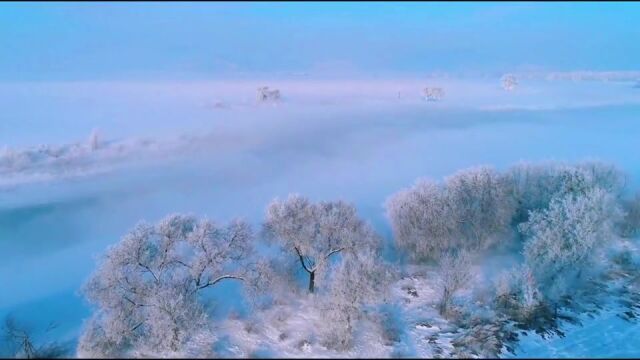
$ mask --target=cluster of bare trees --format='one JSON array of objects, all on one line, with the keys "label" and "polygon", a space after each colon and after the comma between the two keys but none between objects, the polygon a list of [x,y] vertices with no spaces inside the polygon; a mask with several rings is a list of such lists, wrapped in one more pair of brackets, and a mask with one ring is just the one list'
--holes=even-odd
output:
[{"label": "cluster of bare trees", "polygon": [[[225,225],[219,225],[209,220],[182,215],[172,215],[155,224],[141,223],[115,245],[109,248],[83,290],[87,298],[97,309],[87,322],[77,350],[81,356],[151,356],[159,354],[178,356],[209,356],[215,336],[209,320],[203,293],[223,281],[236,280],[244,282],[245,288],[254,294],[270,290],[277,277],[288,277],[281,270],[260,259],[253,246],[256,236],[247,222],[237,220]],[[265,221],[261,235],[277,246],[308,275],[308,293],[317,293],[316,278],[321,277],[325,286],[322,293],[328,306],[327,317],[334,319],[338,329],[348,329],[340,338],[346,343],[335,346],[347,346],[363,304],[373,300],[384,281],[384,268],[380,267],[380,239],[366,222],[359,218],[354,207],[342,201],[314,203],[304,197],[293,195],[285,200],[275,200],[267,208]],[[292,267],[284,271],[296,271]]]},{"label": "cluster of bare trees", "polygon": [[[341,349],[349,348],[364,305],[380,303],[384,299],[391,276],[390,267],[381,257],[382,239],[358,214],[354,206],[342,201],[314,202],[297,194],[284,199],[275,199],[267,208],[261,231],[255,234],[248,222],[236,220],[224,225],[186,215],[172,215],[155,224],[140,224],[107,251],[84,288],[84,293],[97,309],[85,325],[78,349],[81,356],[151,356],[158,354],[177,356],[209,356],[216,336],[207,312],[205,292],[223,281],[240,281],[253,298],[266,293],[317,297],[327,320],[326,345]],[[424,179],[390,197],[385,204],[396,244],[412,262],[435,264],[439,270],[439,312],[447,317],[457,293],[471,282],[473,262],[489,249],[504,245],[517,248],[524,256],[524,264],[503,274],[496,287],[498,299],[514,299],[523,312],[531,311],[540,302],[551,301],[575,288],[614,237],[635,235],[640,227],[638,197],[626,201],[623,196],[624,177],[615,167],[597,162],[587,162],[574,165],[554,163],[516,165],[502,172],[485,166],[460,171],[439,182]],[[256,251],[254,245],[260,238],[278,249],[281,257],[270,260]],[[294,290],[297,274],[306,275],[305,290]]]},{"label": "cluster of bare trees", "polygon": [[539,301],[556,302],[559,298],[568,294],[592,273],[593,263],[601,260],[613,239],[622,236],[633,236],[638,230],[638,199],[624,200],[623,193],[626,177],[613,166],[599,162],[586,162],[575,165],[556,163],[516,165],[501,173],[487,167],[478,167],[465,170],[446,178],[443,183],[421,179],[412,187],[398,192],[389,199],[386,205],[397,245],[406,252],[411,260],[419,262],[429,261],[439,263],[442,269],[442,285],[441,312],[445,314],[454,292],[469,280],[465,273],[470,271],[468,253],[477,254],[489,248],[502,244],[518,249],[524,256],[525,264],[522,269],[511,271],[509,282],[502,278],[501,292],[515,291],[525,311]]}]

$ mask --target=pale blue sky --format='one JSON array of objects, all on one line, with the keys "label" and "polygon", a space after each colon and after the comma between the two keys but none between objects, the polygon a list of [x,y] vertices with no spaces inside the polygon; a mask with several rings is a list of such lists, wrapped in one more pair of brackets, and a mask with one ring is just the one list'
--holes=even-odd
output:
[{"label": "pale blue sky", "polygon": [[638,70],[640,62],[640,3],[277,3],[143,3],[0,3],[0,80],[132,79],[197,78],[207,79],[225,76],[292,74],[300,73],[378,76],[416,74],[438,71],[474,73],[511,71],[525,68],[555,70]]}]

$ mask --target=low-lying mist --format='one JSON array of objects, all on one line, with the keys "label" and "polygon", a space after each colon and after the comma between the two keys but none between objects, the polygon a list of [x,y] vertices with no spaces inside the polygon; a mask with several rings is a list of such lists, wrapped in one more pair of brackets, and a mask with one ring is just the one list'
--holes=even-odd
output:
[{"label": "low-lying mist", "polygon": [[[626,83],[604,83],[525,81],[513,92],[503,92],[497,80],[464,81],[447,79],[428,79],[424,81],[326,82],[281,81],[229,83],[114,83],[0,84],[0,104],[4,113],[0,126],[0,168],[0,252],[6,255],[0,265],[0,279],[7,290],[0,298],[1,315],[32,303],[27,315],[35,321],[45,312],[63,314],[71,336],[76,334],[87,312],[75,293],[95,265],[95,258],[141,220],[155,221],[172,212],[199,214],[223,222],[241,216],[256,226],[262,221],[266,205],[275,197],[285,198],[289,193],[300,193],[314,200],[342,199],[353,203],[389,244],[392,236],[382,206],[388,196],[422,176],[438,179],[461,168],[484,164],[502,168],[520,161],[599,159],[617,165],[629,175],[628,189],[637,189],[640,170],[636,160],[640,93]],[[281,101],[258,103],[255,89],[262,84],[281,91]],[[421,88],[428,85],[443,86],[446,96],[438,103],[421,100]],[[52,297],[67,300],[54,302],[53,308],[38,309]],[[387,257],[395,256],[389,247]]]}]

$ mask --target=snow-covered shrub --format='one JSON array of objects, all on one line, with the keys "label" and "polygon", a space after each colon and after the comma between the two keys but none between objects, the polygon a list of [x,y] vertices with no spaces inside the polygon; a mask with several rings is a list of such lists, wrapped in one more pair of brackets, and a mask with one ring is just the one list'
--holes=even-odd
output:
[{"label": "snow-covered shrub", "polygon": [[521,276],[518,283],[519,287],[519,298],[521,306],[525,314],[528,314],[540,303],[541,297],[535,278],[531,270],[527,267],[523,266],[521,273],[520,271]]},{"label": "snow-covered shrub", "polygon": [[532,212],[527,223],[520,224],[519,228],[527,237],[524,247],[525,261],[532,271],[544,295],[556,299],[566,293],[579,277],[596,258],[614,236],[613,227],[623,214],[614,196],[607,191],[597,187],[583,191],[568,191],[552,199],[548,208]]},{"label": "snow-covered shrub", "polygon": [[136,139],[127,139],[115,141],[106,141],[95,131],[84,141],[58,145],[42,144],[37,146],[19,149],[4,148],[0,149],[0,175],[2,179],[0,186],[6,184],[21,183],[27,181],[39,181],[50,178],[64,178],[80,176],[102,172],[135,160],[151,159],[156,156],[161,155],[167,159],[174,158],[183,152],[209,143],[210,135],[196,136],[179,136],[172,140]]},{"label": "snow-covered shrub", "polygon": [[375,325],[377,334],[382,345],[394,347],[396,349],[403,345],[403,339],[406,335],[406,332],[409,325],[404,319],[402,306],[396,302],[388,302],[379,306],[373,311],[370,314],[370,318]]},{"label": "snow-covered shrub", "polygon": [[244,269],[242,265],[252,250],[252,232],[247,222],[235,221],[223,227],[208,220],[199,220],[191,216],[171,215],[154,225],[141,223],[115,245],[109,248],[83,289],[84,294],[97,308],[93,316],[88,322],[78,348],[79,353],[95,356],[109,356],[119,354],[186,356],[208,355],[214,338],[206,311],[199,298],[201,291],[226,279],[240,279]]},{"label": "snow-covered shrub", "polygon": [[348,254],[336,270],[333,280],[333,286],[324,300],[323,308],[326,315],[326,325],[324,338],[326,346],[339,350],[349,349],[353,344],[353,338],[356,325],[363,315],[363,307],[372,305],[385,300],[390,279],[390,274],[381,260],[380,256],[373,251],[369,250],[355,254]]},{"label": "snow-covered shrub", "polygon": [[528,266],[523,265],[509,271],[507,270],[503,271],[498,278],[495,285],[496,293],[496,300],[499,310],[506,312],[515,320],[526,323],[531,316],[533,316],[536,309],[541,303],[542,299],[534,274]]},{"label": "snow-covered shrub", "polygon": [[294,258],[299,262],[300,266],[309,276],[308,288],[310,292],[314,292],[318,273],[323,276],[332,258],[338,254],[364,252],[380,247],[380,240],[369,225],[359,218],[354,206],[341,201],[312,203],[306,198],[296,195],[291,195],[285,200],[274,200],[267,209],[264,227],[267,237],[278,244]]},{"label": "snow-covered shrub", "polygon": [[471,270],[471,260],[469,254],[465,251],[458,251],[444,254],[440,260],[440,272],[439,285],[441,293],[439,303],[439,310],[440,314],[446,317],[449,311],[449,306],[457,291],[461,289],[469,283],[472,277]]}]

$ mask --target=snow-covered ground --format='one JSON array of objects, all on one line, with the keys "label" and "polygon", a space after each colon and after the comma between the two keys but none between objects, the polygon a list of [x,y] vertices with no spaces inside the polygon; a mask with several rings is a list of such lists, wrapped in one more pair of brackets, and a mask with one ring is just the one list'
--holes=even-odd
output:
[{"label": "snow-covered ground", "polygon": [[[293,294],[285,300],[265,310],[258,312],[252,317],[232,317],[224,320],[217,327],[226,335],[218,341],[218,356],[230,357],[267,356],[299,357],[350,357],[354,358],[407,357],[417,358],[452,357],[462,355],[453,342],[465,334],[454,323],[442,317],[438,312],[437,304],[439,296],[437,281],[438,275],[436,270],[432,267],[409,266],[402,278],[392,284],[386,298],[386,304],[374,311],[370,310],[357,324],[354,347],[345,352],[327,348],[322,341],[323,331],[327,331],[326,316],[320,305],[320,298],[306,294]],[[457,300],[470,298],[471,291],[467,290],[458,294]],[[484,280],[478,271],[475,281],[483,282]]]},{"label": "snow-covered ground", "polygon": [[533,357],[540,358],[627,358],[638,357],[638,347],[637,340],[640,335],[640,325],[623,320],[619,315],[619,311],[612,310],[604,313],[593,319],[586,317],[581,325],[565,325],[563,331],[567,334],[563,337],[543,338],[536,334],[526,336],[521,338],[518,347],[518,357],[529,358]]},{"label": "snow-covered ground", "polygon": [[[489,164],[501,168],[521,160],[576,160],[596,158],[616,164],[629,174],[628,189],[638,190],[640,169],[637,161],[640,107],[640,93],[631,83],[522,80],[514,92],[503,91],[498,79],[465,80],[437,78],[421,80],[200,82],[184,83],[4,83],[0,85],[0,232],[0,285],[0,316],[10,312],[42,329],[52,320],[60,324],[54,333],[61,338],[75,338],[89,311],[76,292],[95,265],[94,258],[140,220],[154,221],[173,211],[193,213],[224,221],[241,215],[257,226],[262,219],[266,205],[272,198],[296,191],[317,200],[340,198],[352,202],[390,244],[390,230],[381,205],[390,194],[424,176],[439,178],[470,165]],[[585,322],[583,327],[568,330],[565,339],[540,340],[533,336],[521,339],[518,356],[640,356],[632,341],[639,327],[606,314]],[[433,355],[434,347],[427,341],[406,341],[407,349],[371,348],[371,354]],[[282,102],[257,104],[256,88],[265,85],[282,90]],[[440,324],[421,325],[413,322],[405,324],[409,339],[429,337]],[[430,312],[408,297],[405,319],[429,319]],[[442,87],[446,93],[440,102],[425,102],[420,97],[422,88],[429,86]],[[101,133],[98,147],[92,147],[89,136],[95,128]],[[255,342],[255,352],[261,349],[256,336],[246,335],[249,342]],[[385,256],[392,261],[396,256],[389,245]],[[226,295],[229,308],[242,307]],[[449,342],[443,334],[442,350],[446,354]],[[265,327],[266,338],[280,335]],[[415,284],[419,294],[432,291]],[[304,353],[280,352],[292,356]]]}]

